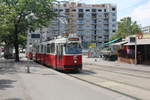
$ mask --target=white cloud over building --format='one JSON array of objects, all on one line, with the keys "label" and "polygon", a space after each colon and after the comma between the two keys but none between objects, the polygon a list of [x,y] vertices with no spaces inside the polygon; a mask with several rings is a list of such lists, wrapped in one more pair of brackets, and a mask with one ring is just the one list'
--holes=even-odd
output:
[{"label": "white cloud over building", "polygon": [[131,17],[133,17],[133,19],[139,21],[137,22],[143,26],[145,26],[150,25],[150,0],[149,2],[134,9],[133,13],[132,13]]}]

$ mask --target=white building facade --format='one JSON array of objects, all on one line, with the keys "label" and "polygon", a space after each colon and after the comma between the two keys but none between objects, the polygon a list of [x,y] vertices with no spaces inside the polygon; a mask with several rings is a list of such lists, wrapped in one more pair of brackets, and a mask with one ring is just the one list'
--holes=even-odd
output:
[{"label": "white building facade", "polygon": [[71,29],[73,33],[77,33],[81,38],[84,44],[85,43],[96,43],[97,45],[98,46],[109,41],[109,39],[114,33],[115,35],[116,29],[117,13],[117,9],[116,5],[108,4],[93,4],[95,5],[88,4],[76,3],[72,2],[68,2],[60,5],[55,6],[55,9],[54,9],[60,16],[64,17],[68,21],[68,25],[63,23],[59,20],[53,21],[54,24],[51,26],[53,26],[50,34],[56,34],[56,35],[64,33],[70,33],[70,32],[67,28],[72,26],[73,27],[69,29]]},{"label": "white building facade", "polygon": [[42,33],[40,29],[38,30],[37,30],[34,32],[28,32],[27,39],[26,52],[31,52],[32,50],[33,43],[34,44],[39,44],[41,41],[41,33]]},{"label": "white building facade", "polygon": [[59,17],[52,21],[51,25],[47,28],[43,28],[43,29],[39,31],[41,35],[40,40],[41,41],[45,41],[53,38],[64,33],[74,33],[78,34],[81,38],[82,40],[83,46],[87,48],[89,43],[94,43],[98,46],[100,46],[104,43],[108,42],[110,37],[116,32],[117,13],[117,9],[116,5],[108,4],[87,4],[71,2],[66,2],[64,3],[59,3],[56,5],[54,5],[54,10],[59,16]]},{"label": "white building facade", "polygon": [[150,35],[150,26],[146,26],[142,28],[142,32],[146,34],[149,33]]}]

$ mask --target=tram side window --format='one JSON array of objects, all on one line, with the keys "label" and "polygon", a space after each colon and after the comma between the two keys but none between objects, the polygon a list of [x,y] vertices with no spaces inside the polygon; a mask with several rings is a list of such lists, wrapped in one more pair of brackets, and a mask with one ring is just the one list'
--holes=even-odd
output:
[{"label": "tram side window", "polygon": [[47,47],[47,53],[50,53],[50,44],[48,44]]},{"label": "tram side window", "polygon": [[59,46],[61,47],[60,55],[62,56],[63,54],[63,45]]},{"label": "tram side window", "polygon": [[51,53],[55,53],[55,44],[53,42],[51,45]]},{"label": "tram side window", "polygon": [[47,51],[47,48],[45,44],[44,46],[44,53],[48,52]]},{"label": "tram side window", "polygon": [[34,49],[36,49],[36,52],[38,52],[38,46]]},{"label": "tram side window", "polygon": [[39,52],[39,46],[37,46],[36,51],[38,54]]},{"label": "tram side window", "polygon": [[41,45],[41,53],[43,53],[43,45]]}]

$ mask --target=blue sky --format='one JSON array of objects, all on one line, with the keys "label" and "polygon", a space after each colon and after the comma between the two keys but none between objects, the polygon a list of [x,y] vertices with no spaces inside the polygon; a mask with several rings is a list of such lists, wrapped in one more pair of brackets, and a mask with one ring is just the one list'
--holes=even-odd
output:
[{"label": "blue sky", "polygon": [[118,22],[121,18],[128,16],[132,17],[132,19],[138,22],[138,24],[142,25],[140,26],[145,26],[150,25],[150,0],[67,0],[70,1],[75,1],[85,3],[92,4],[90,3],[94,4],[93,3],[95,4],[108,3],[116,4],[117,6],[117,13],[118,19],[117,17]]}]

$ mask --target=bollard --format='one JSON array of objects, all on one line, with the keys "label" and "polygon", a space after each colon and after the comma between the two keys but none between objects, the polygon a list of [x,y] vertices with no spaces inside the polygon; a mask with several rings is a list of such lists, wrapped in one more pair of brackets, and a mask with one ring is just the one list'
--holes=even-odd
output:
[{"label": "bollard", "polygon": [[30,68],[29,64],[29,60],[28,58],[27,69],[27,73],[30,73]]},{"label": "bollard", "polygon": [[28,64],[27,69],[27,73],[30,73],[30,68]]}]

